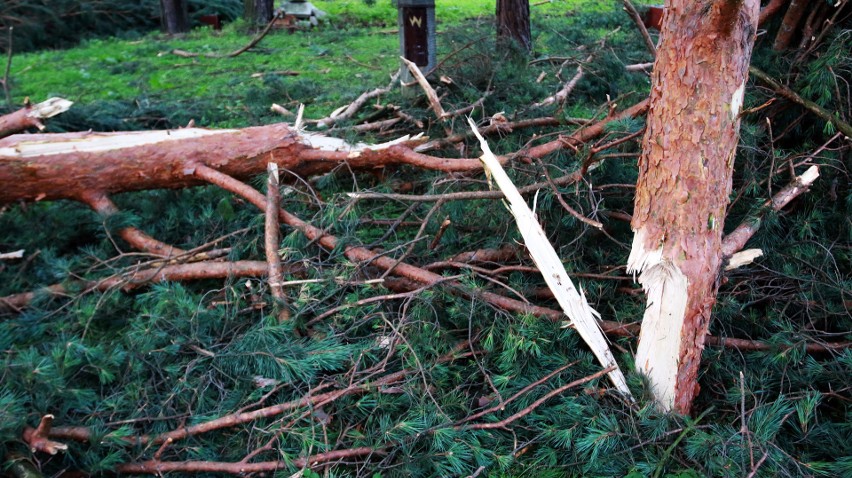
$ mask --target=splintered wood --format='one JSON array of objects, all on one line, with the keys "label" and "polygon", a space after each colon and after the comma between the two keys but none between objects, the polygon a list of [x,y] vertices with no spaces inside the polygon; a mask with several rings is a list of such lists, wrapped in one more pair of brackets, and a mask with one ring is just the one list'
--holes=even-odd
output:
[{"label": "splintered wood", "polygon": [[598,322],[601,315],[590,306],[583,292],[574,286],[558,255],[550,243],[535,216],[490,149],[488,144],[478,131],[474,122],[468,119],[473,132],[479,140],[483,153],[481,159],[488,173],[504,194],[529,252],[552,292],[573,326],[590,348],[604,368],[614,367],[607,375],[621,394],[633,400],[625,379],[614,358]]}]

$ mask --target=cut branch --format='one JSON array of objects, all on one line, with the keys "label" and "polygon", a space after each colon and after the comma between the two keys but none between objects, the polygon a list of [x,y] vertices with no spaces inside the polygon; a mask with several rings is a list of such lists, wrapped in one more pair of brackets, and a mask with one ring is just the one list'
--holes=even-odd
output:
[{"label": "cut branch", "polygon": [[73,102],[58,97],[54,97],[34,105],[28,103],[21,109],[6,115],[0,116],[0,138],[2,138],[32,128],[36,128],[40,131],[46,129],[41,120],[53,117],[66,111],[73,105]]}]

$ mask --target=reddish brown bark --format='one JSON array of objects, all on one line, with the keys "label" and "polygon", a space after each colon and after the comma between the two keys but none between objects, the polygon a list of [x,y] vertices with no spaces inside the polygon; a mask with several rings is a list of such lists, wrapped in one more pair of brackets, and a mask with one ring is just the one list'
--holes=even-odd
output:
[{"label": "reddish brown bark", "polygon": [[[651,292],[649,271],[664,267],[664,273],[678,269],[687,282],[685,317],[669,317],[670,327],[658,323],[658,328],[681,332],[679,338],[675,332],[661,335],[680,344],[675,361],[673,402],[660,404],[688,414],[693,399],[698,392],[697,373],[717,289],[717,279],[722,261],[721,238],[733,169],[733,161],[738,140],[739,114],[757,24],[759,0],[722,0],[710,1],[668,0],[666,4],[661,41],[652,77],[651,101],[639,170],[632,227],[637,233],[630,259],[635,270],[645,270],[641,279],[646,290]],[[651,336],[649,313],[646,312],[637,358],[637,368],[645,372],[664,369],[647,342],[663,338]],[[642,355],[643,339],[650,353]],[[662,257],[650,257],[660,250]]]},{"label": "reddish brown bark", "polygon": [[[21,200],[72,199],[84,201],[84,196],[94,193],[103,194],[150,189],[187,187],[204,183],[184,171],[188,160],[205,164],[238,178],[246,178],[265,172],[267,162],[274,160],[280,167],[299,175],[308,176],[329,171],[342,162],[347,162],[354,168],[371,168],[391,164],[407,163],[426,168],[450,171],[466,171],[482,169],[478,159],[437,158],[413,152],[408,146],[400,145],[378,150],[368,149],[356,154],[349,151],[313,148],[309,143],[321,138],[300,136],[285,123],[239,130],[194,130],[204,135],[173,140],[166,139],[146,144],[130,144],[152,132],[114,133],[87,133],[16,135],[0,140],[0,192],[0,204]],[[81,150],[87,139],[112,143],[97,150]],[[59,152],[40,154],[46,147],[53,148]],[[178,130],[173,134],[186,134],[187,130]]]},{"label": "reddish brown bark", "polygon": [[786,5],[789,0],[770,0],[770,2],[760,10],[758,24],[762,26],[762,25],[780,11],[780,9]]},{"label": "reddish brown bark", "polygon": [[788,8],[785,14],[780,28],[776,36],[773,47],[776,51],[786,49],[791,43],[801,21],[803,17],[808,10],[809,0],[791,0]]},{"label": "reddish brown bark", "polygon": [[2,138],[32,128],[44,129],[44,126],[38,118],[30,116],[31,108],[26,107],[11,113],[0,116],[0,138]]}]

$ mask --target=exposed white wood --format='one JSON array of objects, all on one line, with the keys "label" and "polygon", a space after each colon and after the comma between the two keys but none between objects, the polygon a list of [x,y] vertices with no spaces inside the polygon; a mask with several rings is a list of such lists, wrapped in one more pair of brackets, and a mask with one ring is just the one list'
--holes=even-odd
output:
[{"label": "exposed white wood", "polygon": [[0,253],[0,260],[17,259],[23,258],[25,252],[24,248],[19,250],[6,253]]},{"label": "exposed white wood", "polygon": [[40,119],[53,117],[68,110],[73,104],[71,101],[57,97],[52,97],[40,103],[33,105],[27,116]]},{"label": "exposed white wood", "polygon": [[386,149],[392,146],[413,141],[420,141],[425,138],[421,132],[414,136],[406,135],[388,142],[376,144],[357,143],[353,145],[341,139],[318,134],[302,132],[301,137],[303,143],[313,148],[325,151],[340,151],[349,152],[351,157],[358,157],[363,151],[368,150],[376,151]]},{"label": "exposed white wood", "polygon": [[626,397],[633,399],[623,374],[617,364],[597,320],[601,315],[589,305],[583,292],[575,287],[568,275],[558,255],[548,240],[534,213],[529,207],[478,131],[474,122],[469,118],[469,123],[474,133],[479,140],[483,151],[481,159],[490,175],[504,194],[531,256],[563,310],[571,321],[573,326],[591,349],[603,367],[617,367],[607,375],[618,390]]},{"label": "exposed white wood", "polygon": [[752,263],[757,258],[763,256],[763,250],[754,248],[756,249],[749,249],[737,252],[729,258],[727,265],[725,267],[725,271],[729,271]]},{"label": "exposed white wood", "polygon": [[646,231],[640,228],[635,234],[627,266],[628,273],[640,273],[639,280],[646,294],[647,300],[641,328],[639,343],[635,358],[636,369],[647,377],[659,407],[664,410],[671,410],[674,404],[678,365],[681,346],[681,333],[686,310],[688,279],[675,264],[663,257],[662,247],[651,249],[646,248]]}]

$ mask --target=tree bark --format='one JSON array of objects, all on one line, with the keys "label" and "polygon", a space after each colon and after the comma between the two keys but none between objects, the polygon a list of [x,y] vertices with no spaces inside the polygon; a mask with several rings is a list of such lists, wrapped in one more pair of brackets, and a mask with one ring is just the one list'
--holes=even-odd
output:
[{"label": "tree bark", "polygon": [[791,0],[782,22],[781,26],[777,34],[774,42],[773,49],[777,51],[785,50],[791,43],[801,21],[808,8],[809,0]]},{"label": "tree bark", "polygon": [[266,25],[272,20],[274,9],[274,0],[244,0],[244,17],[246,21],[258,25]]},{"label": "tree bark", "polygon": [[648,306],[645,312],[636,357],[636,369],[647,375],[656,401],[662,409],[688,413],[698,390],[697,373],[715,299],[722,260],[721,237],[731,183],[734,157],[738,140],[739,117],[759,12],[759,0],[667,0],[661,40],[653,72],[651,100],[639,171],[632,227],[635,234],[627,269],[641,273],[639,279],[647,296]]},{"label": "tree bark", "polygon": [[496,7],[496,26],[498,41],[498,46],[501,42],[514,41],[525,51],[530,52],[531,46],[530,8],[528,0],[497,0]]},{"label": "tree bark", "polygon": [[161,12],[161,24],[164,31],[170,35],[188,32],[190,26],[186,0],[160,0]]}]

